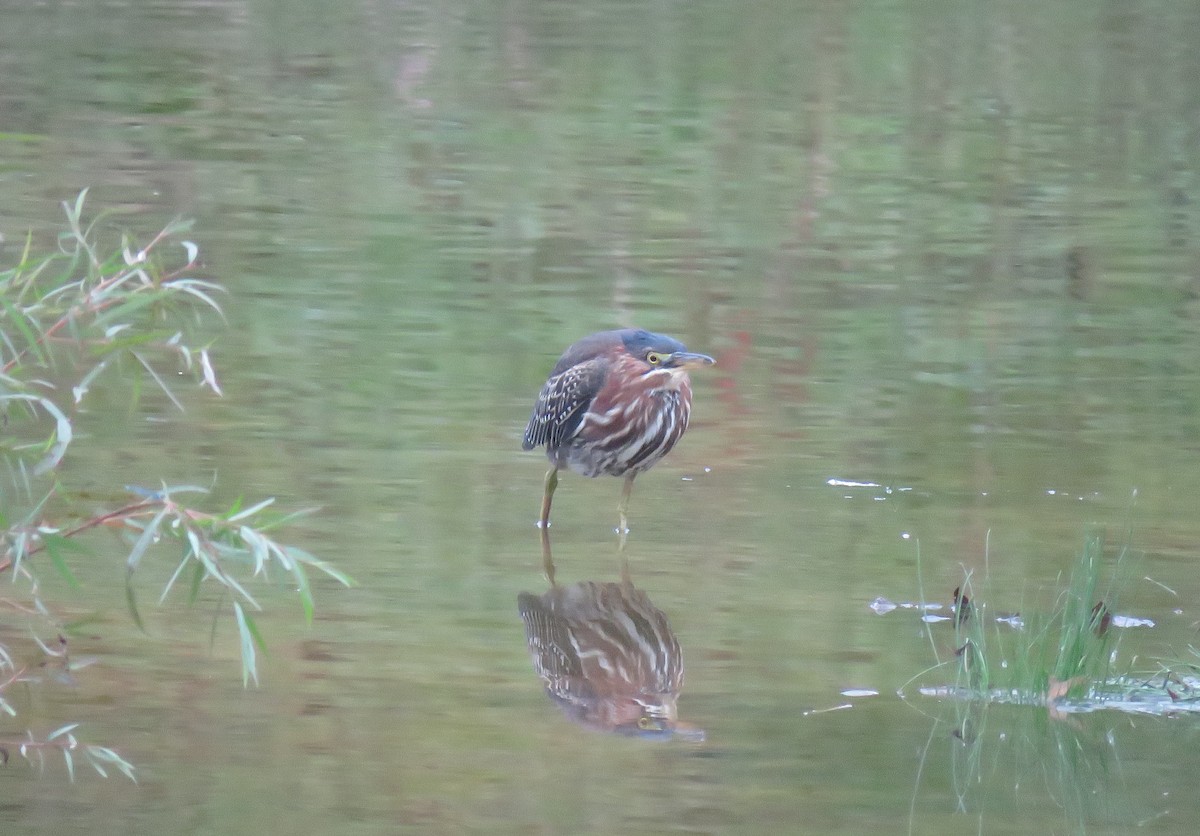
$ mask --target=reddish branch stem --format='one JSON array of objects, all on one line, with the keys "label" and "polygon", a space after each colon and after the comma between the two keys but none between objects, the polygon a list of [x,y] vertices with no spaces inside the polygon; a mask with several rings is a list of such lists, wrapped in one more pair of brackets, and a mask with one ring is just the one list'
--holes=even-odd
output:
[{"label": "reddish branch stem", "polygon": [[[68,310],[62,317],[43,332],[36,341],[36,345],[43,345],[69,322],[74,319],[74,315],[81,307],[85,312],[95,315],[121,300],[120,297],[88,304],[89,299],[93,300],[96,294],[126,275],[125,271],[121,271],[116,275],[101,281],[86,294],[84,302]],[[0,370],[6,374],[29,354],[30,348],[25,348],[14,355]],[[154,283],[156,287],[161,287],[164,282],[168,282],[181,275],[191,265],[190,263],[182,268],[167,273]],[[159,233],[150,244],[141,251],[147,253],[165,237],[165,231]]]},{"label": "reddish branch stem", "polygon": [[[67,538],[75,536],[85,531],[118,518],[128,517],[145,510],[158,507],[161,501],[149,500],[143,500],[92,518],[60,534]],[[46,549],[45,544],[41,542],[29,549],[25,556],[32,556]],[[13,561],[9,558],[0,559],[0,574],[11,567]]]}]

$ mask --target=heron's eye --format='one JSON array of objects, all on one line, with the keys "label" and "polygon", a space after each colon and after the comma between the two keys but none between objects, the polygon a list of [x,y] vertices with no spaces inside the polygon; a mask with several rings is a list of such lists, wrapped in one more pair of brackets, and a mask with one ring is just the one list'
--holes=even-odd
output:
[{"label": "heron's eye", "polygon": [[659,365],[663,359],[663,355],[652,351],[647,353],[646,358],[646,362],[654,366]]},{"label": "heron's eye", "polygon": [[655,728],[655,725],[652,719],[648,717],[640,717],[637,722],[639,729],[644,730],[649,730]]}]

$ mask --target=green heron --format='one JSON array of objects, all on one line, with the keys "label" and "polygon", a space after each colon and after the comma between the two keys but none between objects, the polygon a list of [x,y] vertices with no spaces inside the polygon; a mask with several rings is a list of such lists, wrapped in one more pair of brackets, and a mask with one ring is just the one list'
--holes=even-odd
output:
[{"label": "green heron", "polygon": [[675,446],[688,426],[692,393],[688,370],[715,363],[708,355],[688,352],[684,345],[671,337],[634,329],[599,332],[579,340],[563,353],[540,392],[524,434],[523,447],[527,451],[544,444],[552,468],[546,473],[539,526],[548,527],[551,504],[560,468],[567,467],[583,476],[594,477],[606,474],[625,478],[619,507],[620,531],[628,531],[626,514],[634,478],[657,463]]},{"label": "green heron", "polygon": [[[589,729],[654,739],[677,737],[694,741],[705,740],[704,730],[677,719],[677,701],[685,678],[681,648],[666,617],[631,580],[627,562],[622,561],[620,583],[586,581],[564,586],[554,585],[540,596],[525,591],[517,597],[533,665],[549,696],[571,720]],[[543,528],[543,553],[548,576],[553,577],[553,563],[549,555],[548,534]]]}]

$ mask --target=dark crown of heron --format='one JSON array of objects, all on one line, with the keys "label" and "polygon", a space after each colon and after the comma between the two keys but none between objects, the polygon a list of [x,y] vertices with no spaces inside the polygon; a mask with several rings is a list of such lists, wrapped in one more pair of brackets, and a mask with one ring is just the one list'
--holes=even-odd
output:
[{"label": "dark crown of heron", "polygon": [[622,345],[629,354],[644,361],[650,353],[666,355],[687,350],[684,344],[668,336],[637,329],[624,330],[601,332],[579,341],[562,356],[550,373],[551,377],[590,359],[603,355]]}]

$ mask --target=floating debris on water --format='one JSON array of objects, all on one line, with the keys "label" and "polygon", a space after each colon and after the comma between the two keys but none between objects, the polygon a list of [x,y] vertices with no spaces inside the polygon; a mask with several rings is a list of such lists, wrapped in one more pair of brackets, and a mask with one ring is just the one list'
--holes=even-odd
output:
[{"label": "floating debris on water", "polygon": [[[959,606],[949,606],[938,603],[894,602],[882,596],[878,596],[867,604],[868,608],[877,615],[885,615],[896,610],[917,610],[923,613],[921,620],[927,623],[940,623],[954,620],[955,616],[939,614],[947,609],[964,622],[975,611],[972,602],[957,589],[962,600]],[[1110,627],[1125,629],[1143,627],[1152,628],[1158,626],[1153,619],[1119,614],[1109,614],[1105,609],[1096,610],[1097,627],[1106,630]],[[1019,613],[1002,613],[992,618],[995,623],[1006,625],[1017,630],[1025,629],[1025,621]]]},{"label": "floating debris on water", "polygon": [[895,603],[881,596],[878,596],[868,604],[868,607],[878,614],[882,615],[892,611],[898,608],[903,609],[916,609],[926,611],[938,611],[943,609],[943,605],[939,603],[931,603],[921,604],[910,602],[905,602]]},{"label": "floating debris on water", "polygon": [[853,708],[853,704],[848,703],[841,704],[821,709],[807,709],[801,712],[801,716],[810,716],[844,710]]},{"label": "floating debris on water", "polygon": [[1044,706],[1052,710],[1054,715],[1083,714],[1105,711],[1117,711],[1122,713],[1165,717],[1200,714],[1200,678],[1171,674],[1144,679],[1129,676],[1118,677],[1093,684],[1085,697],[1078,699],[1050,698],[1048,694],[1017,690],[995,689],[982,693],[966,688],[950,685],[924,686],[917,689],[921,696],[992,704]]}]

